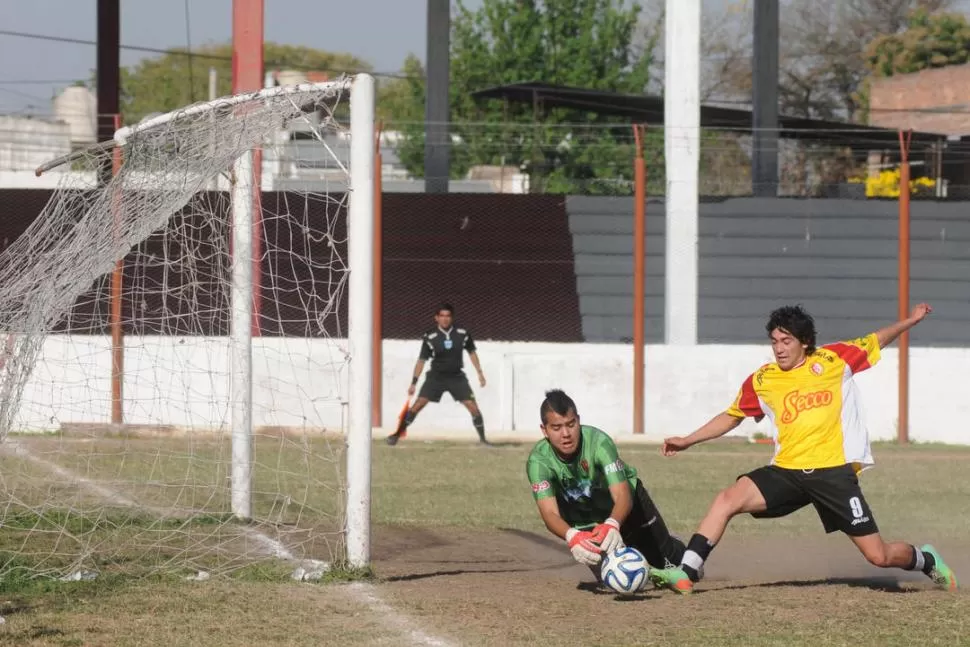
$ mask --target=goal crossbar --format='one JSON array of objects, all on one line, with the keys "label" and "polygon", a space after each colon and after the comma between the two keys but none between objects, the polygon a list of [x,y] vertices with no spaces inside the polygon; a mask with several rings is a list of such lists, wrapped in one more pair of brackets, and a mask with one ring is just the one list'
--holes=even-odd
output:
[{"label": "goal crossbar", "polygon": [[36,176],[90,155],[116,146],[125,147],[132,136],[161,127],[177,120],[233,107],[250,102],[300,94],[314,93],[338,100],[352,88],[353,79],[346,77],[337,80],[266,88],[257,91],[224,97],[198,103],[150,118],[132,126],[125,126],[117,130],[112,139],[93,144],[53,159],[39,166],[35,171]]}]

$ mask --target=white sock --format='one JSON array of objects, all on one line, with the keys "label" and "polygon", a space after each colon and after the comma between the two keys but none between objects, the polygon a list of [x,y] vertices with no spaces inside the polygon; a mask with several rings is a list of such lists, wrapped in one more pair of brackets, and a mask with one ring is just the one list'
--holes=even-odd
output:
[{"label": "white sock", "polygon": [[915,571],[923,571],[925,564],[925,558],[923,552],[918,548],[914,546],[913,548],[915,553],[915,565],[913,569]]},{"label": "white sock", "polygon": [[698,572],[701,571],[704,562],[700,555],[691,550],[687,550],[684,554],[682,560],[682,565],[687,566]]}]

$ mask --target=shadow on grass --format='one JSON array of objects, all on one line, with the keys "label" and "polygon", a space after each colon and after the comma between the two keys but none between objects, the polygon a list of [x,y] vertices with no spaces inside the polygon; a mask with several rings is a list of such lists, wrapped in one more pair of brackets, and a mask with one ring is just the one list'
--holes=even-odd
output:
[{"label": "shadow on grass", "polygon": [[[574,567],[576,562],[564,559],[561,563],[538,566],[514,566],[499,568],[473,568],[441,570],[423,573],[416,573],[380,578],[384,582],[406,582],[441,577],[449,577],[474,574],[521,573],[546,571]],[[546,548],[554,549],[558,556],[562,557],[562,546],[554,540],[523,530],[508,528],[498,528],[498,530],[526,540]],[[462,564],[494,564],[496,561],[478,560],[452,560]],[[446,563],[441,560],[434,563]],[[511,560],[502,560],[515,562]]]},{"label": "shadow on grass", "polygon": [[424,573],[413,573],[405,575],[384,577],[380,579],[383,582],[406,582],[439,577],[484,574],[517,573],[521,573],[538,572],[569,568],[575,565],[574,561],[562,564],[531,567],[505,568],[481,569],[459,569],[435,571]]},{"label": "shadow on grass", "polygon": [[537,545],[554,550],[558,553],[562,552],[564,544],[561,540],[557,540],[545,535],[541,535],[528,531],[513,528],[501,527],[498,530],[525,540]]},{"label": "shadow on grass", "polygon": [[654,599],[660,597],[661,592],[651,588],[649,591],[641,591],[634,595],[622,596],[607,588],[597,582],[591,582],[587,581],[578,583],[575,589],[596,595],[612,597],[616,602],[634,602]]},{"label": "shadow on grass", "polygon": [[915,593],[921,591],[917,588],[904,588],[896,578],[890,576],[880,577],[863,577],[828,578],[824,579],[779,581],[760,583],[731,585],[710,589],[695,589],[696,594],[717,591],[768,588],[766,589],[787,587],[800,588],[828,586],[847,586],[855,588],[863,588],[875,591],[890,593]]}]

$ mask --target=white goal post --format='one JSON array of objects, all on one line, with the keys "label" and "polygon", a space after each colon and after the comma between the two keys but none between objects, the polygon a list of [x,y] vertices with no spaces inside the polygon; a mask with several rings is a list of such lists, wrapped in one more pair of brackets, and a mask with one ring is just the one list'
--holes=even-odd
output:
[{"label": "white goal post", "polygon": [[[113,140],[58,158],[37,169],[37,175],[84,160],[103,162],[115,147],[122,148],[123,170],[105,186],[89,186],[94,195],[79,206],[76,186],[57,193],[40,218],[71,220],[62,230],[83,240],[82,232],[95,238],[120,199],[125,215],[110,250],[102,235],[98,240],[98,259],[79,276],[54,285],[44,303],[29,304],[32,295],[23,294],[10,313],[0,313],[0,327],[7,331],[28,333],[13,354],[19,355],[18,370],[8,369],[0,378],[0,392],[20,395],[40,352],[38,339],[53,331],[57,322],[94,278],[105,275],[134,247],[160,228],[194,196],[210,188],[214,177],[229,175],[231,202],[231,269],[227,290],[230,295],[228,424],[231,437],[230,501],[232,514],[240,521],[253,520],[254,470],[253,264],[254,195],[261,189],[254,185],[254,149],[263,146],[267,138],[306,112],[349,95],[349,170],[335,154],[335,164],[348,173],[345,276],[347,296],[346,391],[342,397],[346,411],[345,498],[342,506],[346,565],[359,569],[370,563],[370,547],[373,344],[374,197],[375,165],[375,81],[369,74],[358,75],[321,83],[276,87],[192,105],[118,130]],[[4,253],[28,255],[40,248],[41,254],[32,270],[35,280],[51,273],[60,251],[38,239]],[[0,261],[0,291],[17,281],[15,263]],[[14,430],[14,414],[5,414],[0,422],[0,438]],[[308,127],[325,148],[328,144],[309,122]],[[219,134],[203,137],[208,122]],[[170,160],[155,159],[172,151]]]},{"label": "white goal post", "polygon": [[373,382],[374,272],[374,255],[380,251],[374,249],[374,176],[381,171],[375,168],[375,85],[372,76],[359,75],[351,92],[351,190],[348,237],[350,274],[349,281],[349,350],[351,357],[349,389],[351,395],[348,414],[347,483],[346,523],[347,529],[347,560],[352,567],[363,567],[370,562],[370,523],[372,408],[371,402]]}]

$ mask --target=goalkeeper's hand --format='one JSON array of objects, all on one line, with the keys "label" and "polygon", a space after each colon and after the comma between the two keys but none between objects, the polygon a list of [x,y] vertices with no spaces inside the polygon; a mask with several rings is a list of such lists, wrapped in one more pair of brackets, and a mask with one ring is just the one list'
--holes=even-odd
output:
[{"label": "goalkeeper's hand", "polygon": [[589,566],[596,566],[600,561],[601,557],[599,547],[593,543],[593,533],[588,531],[581,531],[571,527],[566,534],[566,540],[569,548],[575,560],[580,563]]},{"label": "goalkeeper's hand", "polygon": [[597,525],[592,532],[592,541],[598,545],[604,553],[609,554],[624,545],[620,531],[620,524],[614,518],[608,518],[602,523]]}]

